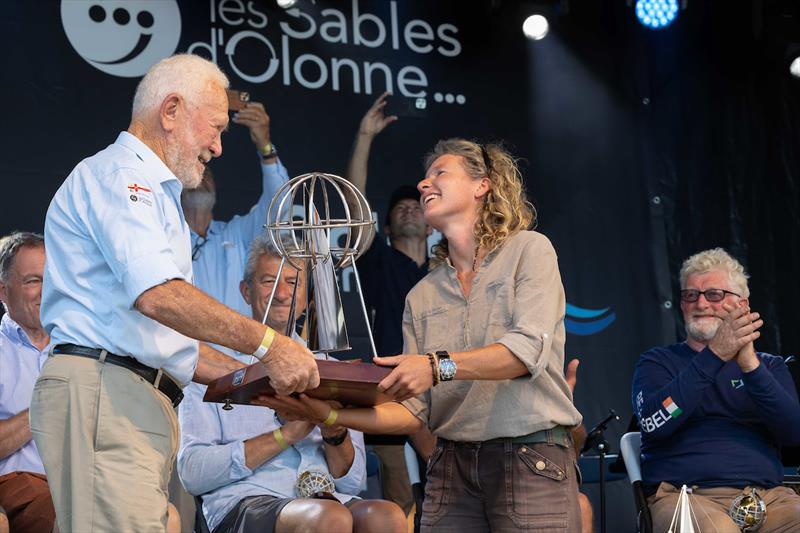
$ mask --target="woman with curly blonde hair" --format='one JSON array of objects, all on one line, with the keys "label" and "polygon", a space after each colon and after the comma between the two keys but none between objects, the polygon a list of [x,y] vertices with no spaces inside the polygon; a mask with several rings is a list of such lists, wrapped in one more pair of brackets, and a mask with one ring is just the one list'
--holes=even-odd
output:
[{"label": "woman with curly blonde hair", "polygon": [[439,141],[425,161],[426,175],[418,184],[425,220],[445,236],[434,251],[439,264],[408,293],[403,321],[404,355],[376,358],[376,363],[395,367],[378,387],[398,400],[371,408],[334,409],[326,403],[306,398],[272,400],[270,406],[284,416],[338,424],[373,433],[413,434],[426,424],[439,440],[430,459],[421,526],[423,531],[447,532],[544,530],[569,532],[581,530],[576,466],[569,429],[581,422],[563,373],[565,298],[554,249],[546,237],[530,229],[535,217],[514,158],[498,144],[484,145],[461,139]]}]

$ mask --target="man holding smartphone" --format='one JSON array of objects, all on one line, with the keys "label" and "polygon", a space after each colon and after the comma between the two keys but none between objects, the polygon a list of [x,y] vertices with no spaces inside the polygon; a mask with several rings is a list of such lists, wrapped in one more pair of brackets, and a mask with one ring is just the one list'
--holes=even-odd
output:
[{"label": "man holding smartphone", "polygon": [[194,275],[194,285],[229,307],[248,317],[249,311],[239,292],[239,276],[244,266],[250,244],[262,231],[266,220],[269,203],[279,187],[289,179],[287,171],[278,158],[278,153],[270,135],[270,118],[262,103],[250,101],[241,97],[246,92],[228,90],[230,110],[234,112],[230,121],[247,127],[258,156],[262,177],[262,193],[255,205],[244,215],[238,215],[226,222],[213,219],[213,212],[216,202],[216,189],[214,177],[210,169],[206,167],[201,184],[195,189],[184,189],[181,195],[181,205],[191,232],[192,260]]}]

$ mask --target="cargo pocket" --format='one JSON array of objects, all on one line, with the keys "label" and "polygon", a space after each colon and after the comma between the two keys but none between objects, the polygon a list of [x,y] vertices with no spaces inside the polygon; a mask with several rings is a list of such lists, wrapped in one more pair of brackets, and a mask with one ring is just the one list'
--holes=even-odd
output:
[{"label": "cargo pocket", "polygon": [[558,463],[565,453],[573,453],[559,446],[543,444],[525,444],[516,446],[506,459],[507,463],[506,467],[507,499],[508,513],[516,527],[528,529],[558,529],[565,530],[568,526],[568,514],[566,510],[569,506],[567,471]]}]

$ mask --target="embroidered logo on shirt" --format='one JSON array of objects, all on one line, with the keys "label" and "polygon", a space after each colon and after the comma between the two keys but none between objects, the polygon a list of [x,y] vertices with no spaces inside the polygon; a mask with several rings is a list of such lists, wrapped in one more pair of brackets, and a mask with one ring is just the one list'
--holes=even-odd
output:
[{"label": "embroidered logo on shirt", "polygon": [[664,409],[660,409],[649,417],[640,420],[640,427],[644,432],[649,433],[654,431],[662,426],[667,422],[678,417],[682,414],[682,410],[678,406],[672,399],[671,397],[667,397],[662,403]]},{"label": "embroidered logo on shirt", "polygon": [[734,389],[738,389],[743,387],[744,383],[742,379],[731,379],[731,384]]},{"label": "embroidered logo on shirt", "polygon": [[131,194],[129,197],[130,201],[134,203],[139,202],[143,204],[148,206],[152,206],[152,202],[151,199],[145,196],[141,195]]},{"label": "embroidered logo on shirt", "polygon": [[140,186],[136,183],[134,183],[127,186],[130,191],[135,193],[142,192],[152,192],[151,190],[144,187]]},{"label": "embroidered logo on shirt", "polygon": [[676,418],[682,414],[682,410],[675,404],[671,397],[667,397],[662,403],[669,414],[672,418]]}]

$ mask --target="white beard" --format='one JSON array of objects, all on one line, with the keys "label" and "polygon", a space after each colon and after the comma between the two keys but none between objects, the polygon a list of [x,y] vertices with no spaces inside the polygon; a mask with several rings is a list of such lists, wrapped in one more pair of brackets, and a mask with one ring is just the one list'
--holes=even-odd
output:
[{"label": "white beard", "polygon": [[714,337],[722,320],[715,318],[690,318],[686,323],[686,330],[689,337],[698,341],[707,343]]},{"label": "white beard", "polygon": [[194,189],[198,187],[202,180],[202,172],[197,172],[197,166],[199,163],[196,154],[193,158],[183,147],[196,145],[194,135],[187,131],[183,136],[167,146],[165,152],[166,165],[175,175],[182,184],[185,189]]}]

